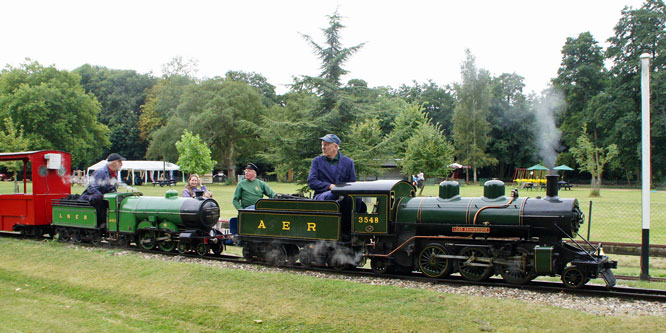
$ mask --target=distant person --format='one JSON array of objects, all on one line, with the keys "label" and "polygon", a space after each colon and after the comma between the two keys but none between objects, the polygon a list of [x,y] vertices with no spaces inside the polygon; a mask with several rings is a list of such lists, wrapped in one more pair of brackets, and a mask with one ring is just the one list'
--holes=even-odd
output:
[{"label": "distant person", "polygon": [[355,168],[353,160],[343,155],[339,152],[340,140],[335,134],[328,134],[320,138],[321,142],[322,155],[315,157],[312,161],[310,172],[308,178],[308,186],[315,192],[314,199],[319,200],[335,200],[336,196],[331,191],[336,184],[347,182],[356,182]]},{"label": "distant person", "polygon": [[205,185],[202,185],[200,178],[197,174],[191,174],[188,179],[187,183],[184,189],[181,194],[181,196],[187,198],[187,197],[192,198],[196,198],[196,191],[201,191],[204,198],[212,198],[212,192],[208,191]]},{"label": "distant person", "polygon": [[105,215],[106,209],[103,198],[103,194],[116,192],[116,186],[118,182],[118,174],[122,168],[122,161],[127,159],[116,153],[111,153],[107,158],[107,162],[105,166],[96,170],[93,174],[92,178],[87,187],[80,196],[80,199],[89,201],[91,205],[95,207],[97,211],[98,221],[100,225],[105,223]]},{"label": "distant person", "polygon": [[253,209],[257,201],[265,196],[272,198],[277,194],[270,188],[270,186],[261,180],[256,179],[258,169],[256,165],[249,162],[244,171],[244,179],[238,183],[234,195],[232,202],[234,206],[237,210],[244,209]]}]

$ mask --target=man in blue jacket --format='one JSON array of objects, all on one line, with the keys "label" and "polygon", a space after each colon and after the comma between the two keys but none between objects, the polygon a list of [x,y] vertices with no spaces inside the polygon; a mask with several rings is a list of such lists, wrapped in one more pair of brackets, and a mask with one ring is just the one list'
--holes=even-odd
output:
[{"label": "man in blue jacket", "polygon": [[331,192],[335,184],[347,182],[356,182],[355,168],[353,160],[343,155],[339,152],[340,140],[335,134],[328,134],[320,138],[321,141],[322,155],[315,157],[312,162],[308,180],[309,187],[315,192],[314,199],[319,200],[334,200],[338,198]]},{"label": "man in blue jacket", "polygon": [[100,225],[104,224],[105,218],[105,207],[103,199],[103,195],[106,193],[116,192],[117,175],[122,167],[122,162],[126,159],[117,153],[113,153],[107,156],[107,162],[105,166],[96,170],[93,174],[92,178],[89,183],[87,188],[83,192],[80,197],[81,200],[86,200],[90,202],[90,204],[96,208],[98,216],[98,222]]}]

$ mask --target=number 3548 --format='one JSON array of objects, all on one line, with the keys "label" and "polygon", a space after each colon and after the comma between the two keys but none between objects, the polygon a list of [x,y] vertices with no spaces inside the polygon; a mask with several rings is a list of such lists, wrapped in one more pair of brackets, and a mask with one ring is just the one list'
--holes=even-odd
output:
[{"label": "number 3548", "polygon": [[364,216],[366,217],[358,217],[358,223],[379,223],[379,218],[377,217],[370,217]]}]

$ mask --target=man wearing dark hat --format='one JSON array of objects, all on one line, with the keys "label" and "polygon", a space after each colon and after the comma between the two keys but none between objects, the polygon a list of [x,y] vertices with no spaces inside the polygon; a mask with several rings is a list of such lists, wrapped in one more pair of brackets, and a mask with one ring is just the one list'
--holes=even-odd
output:
[{"label": "man wearing dark hat", "polygon": [[96,170],[93,175],[87,187],[81,195],[79,199],[88,201],[97,209],[98,215],[98,221],[103,224],[104,218],[104,213],[103,195],[106,193],[116,192],[116,184],[118,181],[118,174],[122,167],[122,161],[127,159],[116,153],[111,153],[107,158],[107,162],[105,166]]},{"label": "man wearing dark hat", "polygon": [[314,199],[319,200],[335,200],[336,196],[331,191],[335,184],[347,182],[356,182],[355,168],[353,160],[343,155],[339,152],[340,140],[335,134],[328,134],[320,138],[321,141],[322,155],[315,157],[312,162],[308,180],[309,187],[315,192]]},{"label": "man wearing dark hat", "polygon": [[236,209],[244,209],[248,208],[250,209],[254,208],[255,203],[265,195],[270,198],[275,197],[275,192],[270,187],[270,186],[261,180],[256,179],[258,169],[256,165],[249,162],[244,171],[244,179],[238,183],[233,199],[233,204]]}]

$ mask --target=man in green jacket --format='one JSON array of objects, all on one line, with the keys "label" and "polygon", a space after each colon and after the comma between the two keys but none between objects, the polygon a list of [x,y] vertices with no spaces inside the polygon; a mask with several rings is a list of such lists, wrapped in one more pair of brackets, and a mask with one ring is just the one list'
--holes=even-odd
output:
[{"label": "man in green jacket", "polygon": [[246,167],[244,173],[244,179],[238,183],[233,199],[233,205],[237,210],[244,209],[254,209],[255,203],[265,195],[270,198],[274,197],[275,193],[268,184],[260,180],[256,179],[258,168],[253,163],[249,163]]}]

